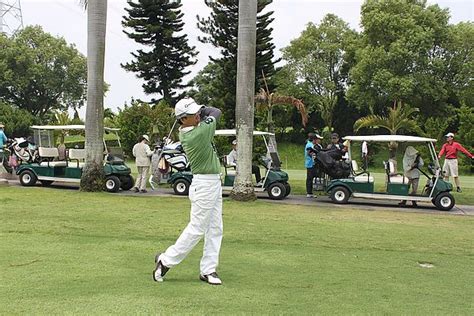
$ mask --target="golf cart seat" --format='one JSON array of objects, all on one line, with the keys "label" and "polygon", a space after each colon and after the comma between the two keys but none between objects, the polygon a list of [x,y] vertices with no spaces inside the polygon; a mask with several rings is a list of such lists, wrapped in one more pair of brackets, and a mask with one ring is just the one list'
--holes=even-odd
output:
[{"label": "golf cart seat", "polygon": [[357,182],[363,183],[364,182],[373,183],[374,181],[374,177],[369,175],[370,174],[362,174],[354,177],[354,181]]},{"label": "golf cart seat", "polygon": [[[38,152],[39,150],[40,162],[40,166],[53,167],[66,167],[68,162],[64,161],[50,161],[52,160],[59,157],[59,153],[58,148],[52,147],[54,148],[44,147],[39,147]],[[44,161],[41,160],[46,160]]]},{"label": "golf cart seat", "polygon": [[357,160],[351,160],[351,165],[353,176],[354,181],[356,182],[365,183],[363,182],[373,183],[374,181],[374,177],[369,175],[371,174],[369,173],[364,170],[363,170],[360,172],[359,173],[358,165],[356,161]]},{"label": "golf cart seat", "polygon": [[77,161],[77,168],[84,168],[82,167],[86,164],[84,162],[80,162],[84,160],[85,160],[86,154],[86,150],[84,149],[71,149],[73,148],[69,149],[69,160],[72,161],[74,160]]},{"label": "golf cart seat", "polygon": [[389,160],[388,162],[384,162],[384,166],[387,176],[387,181],[388,183],[399,184],[408,184],[408,178],[401,174],[397,174],[395,171],[395,167],[393,162]]},{"label": "golf cart seat", "polygon": [[236,166],[232,164],[230,164],[229,157],[228,155],[223,155],[221,159],[222,159],[223,165],[226,171],[226,174],[229,175],[236,175]]}]

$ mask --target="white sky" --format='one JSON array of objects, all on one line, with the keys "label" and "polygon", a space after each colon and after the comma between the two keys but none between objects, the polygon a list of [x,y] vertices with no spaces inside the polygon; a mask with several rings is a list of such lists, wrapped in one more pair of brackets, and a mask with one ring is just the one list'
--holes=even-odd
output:
[{"label": "white sky", "polygon": [[[361,0],[274,0],[268,9],[274,11],[273,36],[276,47],[275,55],[280,56],[280,49],[286,46],[303,31],[308,22],[318,23],[328,13],[334,13],[348,23],[352,28],[359,29]],[[152,96],[146,96],[142,91],[142,82],[132,73],[124,71],[119,65],[132,59],[130,53],[139,47],[122,32],[121,19],[125,14],[126,0],[108,0],[109,5],[108,14],[105,81],[110,84],[110,89],[106,96],[105,106],[115,110],[133,97],[137,99],[149,100]],[[70,43],[74,43],[79,50],[86,56],[87,38],[87,15],[77,0],[21,0],[24,25],[41,25],[45,31],[57,36],[63,36]],[[202,0],[183,0],[185,31],[188,35],[190,45],[196,46],[198,53],[198,62],[192,70],[191,78],[207,64],[209,55],[215,54],[216,50],[209,45],[204,45],[197,41],[197,36],[202,35],[196,26],[196,15],[208,16],[209,11]],[[430,0],[429,3],[437,3],[443,8],[449,8],[451,13],[451,23],[455,24],[461,21],[472,21],[474,16],[474,0]]]}]

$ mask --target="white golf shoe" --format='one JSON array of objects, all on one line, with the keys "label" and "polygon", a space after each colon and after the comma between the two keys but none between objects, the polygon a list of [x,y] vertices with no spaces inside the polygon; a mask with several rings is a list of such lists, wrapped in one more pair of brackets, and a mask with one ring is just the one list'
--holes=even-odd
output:
[{"label": "white golf shoe", "polygon": [[159,257],[161,255],[160,253],[155,256],[155,263],[156,265],[154,270],[153,271],[153,280],[157,282],[163,282],[163,278],[167,272],[168,272],[169,268],[163,265],[163,264]]},{"label": "white golf shoe", "polygon": [[206,275],[200,275],[200,280],[201,280],[208,283],[208,284],[215,285],[221,285],[222,283],[221,279],[219,277],[216,272],[213,272],[213,273]]}]

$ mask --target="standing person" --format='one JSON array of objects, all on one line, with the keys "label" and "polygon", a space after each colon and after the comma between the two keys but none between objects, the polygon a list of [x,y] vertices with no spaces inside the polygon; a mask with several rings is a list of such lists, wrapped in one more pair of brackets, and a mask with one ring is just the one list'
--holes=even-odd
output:
[{"label": "standing person", "polygon": [[193,180],[189,190],[189,198],[191,202],[190,221],[175,243],[163,253],[158,253],[155,258],[156,267],[153,272],[153,279],[158,282],[162,281],[168,270],[181,262],[200,240],[204,235],[204,249],[200,264],[200,280],[212,285],[221,285],[222,282],[217,273],[217,269],[223,232],[222,211],[222,192],[220,174],[221,170],[219,160],[214,147],[213,142],[217,121],[221,115],[221,111],[215,108],[198,105],[192,98],[184,98],[175,105],[175,117],[181,125],[179,133],[179,139],[188,157],[193,175]]},{"label": "standing person", "polygon": [[8,138],[4,132],[4,124],[2,123],[0,123],[0,161],[2,161],[3,163],[4,155],[3,149],[6,143]]},{"label": "standing person", "polygon": [[306,183],[306,189],[307,193],[306,197],[310,198],[314,198],[313,192],[313,188],[314,180],[318,175],[318,170],[315,164],[314,160],[313,155],[322,149],[321,142],[322,137],[317,134],[309,133],[307,142],[305,146],[305,166],[307,170]]},{"label": "standing person", "polygon": [[138,174],[137,179],[133,188],[137,192],[147,193],[146,187],[146,183],[149,169],[150,165],[150,157],[153,153],[150,148],[148,144],[149,143],[149,139],[148,135],[142,135],[139,139],[137,144],[135,144],[132,150],[133,156],[136,157],[136,165],[138,170]]},{"label": "standing person", "polygon": [[[403,159],[403,164],[404,174],[408,179],[408,183],[412,189],[410,195],[416,195],[419,183],[420,173],[419,169],[424,165],[424,163],[418,151],[412,146],[408,146],[405,151]],[[398,204],[401,206],[405,206],[407,201],[403,199],[403,201]],[[412,205],[416,207],[418,202],[412,200]]]},{"label": "standing person", "polygon": [[[0,123],[0,172],[1,174],[4,170],[3,164],[4,162],[4,153],[3,149],[6,143],[8,138],[4,132],[4,124],[2,123]],[[6,173],[6,170],[5,171]]]},{"label": "standing person", "polygon": [[453,176],[457,188],[457,192],[461,193],[462,192],[458,175],[458,164],[457,155],[458,151],[460,151],[473,160],[474,156],[459,143],[454,141],[454,134],[451,132],[445,135],[446,139],[446,143],[443,145],[438,157],[440,160],[443,155],[445,155],[445,159],[443,167],[444,177],[445,181],[449,181],[449,176]]},{"label": "standing person", "polygon": [[[237,140],[233,140],[232,144],[232,148],[231,152],[227,155],[227,162],[230,166],[234,166],[234,168],[237,164]],[[254,174],[256,179],[256,186],[262,186],[263,184],[262,180],[261,179],[261,174],[260,169],[257,165],[253,164],[252,165],[252,174]]]},{"label": "standing person", "polygon": [[327,146],[327,150],[335,150],[333,149],[341,150],[343,149],[343,145],[340,141],[340,138],[338,133],[332,133],[331,136],[331,143]]}]

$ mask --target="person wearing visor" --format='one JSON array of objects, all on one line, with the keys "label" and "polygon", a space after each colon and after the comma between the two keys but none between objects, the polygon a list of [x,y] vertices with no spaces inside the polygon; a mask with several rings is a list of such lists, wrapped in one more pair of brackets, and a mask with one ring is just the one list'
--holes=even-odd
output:
[{"label": "person wearing visor", "polygon": [[461,193],[462,191],[460,186],[460,182],[458,174],[458,165],[457,154],[459,151],[463,153],[467,156],[473,160],[474,156],[459,143],[454,141],[454,133],[449,133],[445,135],[446,139],[446,143],[443,145],[438,157],[440,160],[443,155],[445,155],[445,159],[443,167],[444,178],[446,182],[449,180],[449,176],[453,176],[457,188],[457,192]]},{"label": "person wearing visor", "polygon": [[204,249],[200,264],[200,280],[213,285],[221,285],[222,281],[217,274],[217,269],[223,232],[222,209],[222,192],[220,174],[221,170],[219,160],[213,144],[217,121],[221,115],[221,111],[216,108],[200,106],[191,98],[184,98],[175,105],[175,117],[181,125],[179,131],[179,139],[188,158],[193,175],[193,179],[189,189],[189,198],[191,202],[190,221],[175,243],[164,252],[156,255],[155,260],[156,265],[153,274],[153,279],[158,282],[162,282],[165,275],[170,269],[180,263],[204,236]]},{"label": "person wearing visor", "polygon": [[307,142],[305,146],[305,166],[307,170],[306,181],[306,191],[307,193],[306,197],[311,198],[315,197],[313,194],[314,179],[320,175],[320,172],[314,161],[315,157],[319,152],[323,150],[321,143],[322,137],[318,134],[313,133],[309,133]]}]

